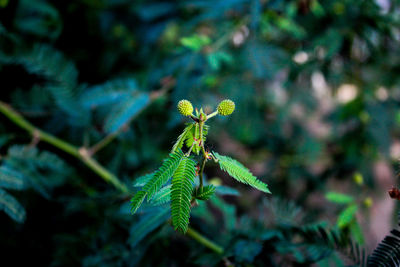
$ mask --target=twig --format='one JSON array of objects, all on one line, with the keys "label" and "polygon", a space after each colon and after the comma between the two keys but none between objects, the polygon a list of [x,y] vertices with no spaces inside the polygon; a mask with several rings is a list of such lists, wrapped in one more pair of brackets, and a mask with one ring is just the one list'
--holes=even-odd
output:
[{"label": "twig", "polygon": [[222,247],[216,244],[199,233],[193,229],[192,228],[188,228],[186,235],[190,236],[190,237],[198,242],[204,246],[210,249],[216,253],[219,254],[223,254],[224,250]]},{"label": "twig", "polygon": [[119,135],[120,131],[118,131],[108,135],[97,143],[91,147],[88,151],[90,155],[93,155],[103,148],[107,146],[109,144]]},{"label": "twig", "polygon": [[18,113],[5,103],[0,101],[0,112],[7,117],[13,122],[17,125],[31,134],[37,142],[42,141],[50,144],[71,155],[85,163],[89,168],[97,174],[104,180],[110,183],[119,190],[124,193],[128,193],[129,191],[125,184],[124,184],[114,175],[108,171],[87,153],[87,150],[84,148],[79,149],[63,140],[56,137],[39,129],[34,126]]},{"label": "twig", "polygon": [[[88,149],[89,155],[93,155],[108,145],[121,133],[123,128],[128,124],[131,122],[129,122],[123,126],[119,129],[114,132],[109,134],[106,136],[101,140],[90,148]],[[150,95],[150,100],[148,104],[145,106],[148,106],[154,102],[154,101],[163,96],[174,86],[175,82],[174,80],[172,80],[165,82],[165,83],[159,90],[155,91],[153,91]]]}]

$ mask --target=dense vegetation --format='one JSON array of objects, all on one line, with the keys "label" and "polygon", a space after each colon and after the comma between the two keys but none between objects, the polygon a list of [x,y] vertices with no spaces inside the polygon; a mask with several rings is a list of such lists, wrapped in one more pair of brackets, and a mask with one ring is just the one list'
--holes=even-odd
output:
[{"label": "dense vegetation", "polygon": [[[393,200],[387,195],[388,186],[397,185],[400,138],[399,33],[400,15],[398,1],[346,0],[227,0],[161,1],[87,0],[54,1],[36,0],[0,0],[0,208],[2,261],[18,266],[29,264],[44,266],[306,266],[378,265],[399,262],[400,233],[396,230],[385,238],[396,217]],[[192,203],[189,227],[185,235],[171,227],[169,198],[146,202],[132,216],[130,200],[145,184],[145,175],[158,169],[189,121],[180,115],[176,107],[180,99],[187,99],[210,115],[222,99],[232,99],[236,105],[235,112],[228,117],[214,117],[204,147],[231,165],[230,158],[235,156],[273,193],[267,194],[235,182],[216,164],[209,163],[204,171],[204,185],[216,192],[207,202],[199,198]],[[376,217],[380,202],[389,205],[390,218]],[[167,184],[157,194],[170,193],[171,184]],[[378,236],[371,235],[378,228],[387,232]],[[379,218],[384,225],[373,226]]]}]

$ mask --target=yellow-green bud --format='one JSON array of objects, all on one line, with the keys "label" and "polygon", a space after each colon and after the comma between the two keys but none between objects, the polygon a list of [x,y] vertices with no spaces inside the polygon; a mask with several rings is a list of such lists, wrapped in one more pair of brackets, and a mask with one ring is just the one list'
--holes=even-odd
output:
[{"label": "yellow-green bud", "polygon": [[373,201],[371,197],[368,197],[364,199],[364,205],[368,208],[369,208],[373,205]]},{"label": "yellow-green bud", "polygon": [[362,174],[358,172],[356,172],[353,177],[354,182],[358,185],[360,186],[363,185],[364,181]]},{"label": "yellow-green bud", "polygon": [[191,102],[187,100],[183,100],[179,101],[177,106],[178,110],[181,114],[185,116],[189,116],[191,115],[193,111],[193,107]]},{"label": "yellow-green bud", "polygon": [[232,100],[226,99],[222,101],[221,101],[217,109],[219,114],[223,116],[226,116],[232,114],[235,109],[235,104]]}]

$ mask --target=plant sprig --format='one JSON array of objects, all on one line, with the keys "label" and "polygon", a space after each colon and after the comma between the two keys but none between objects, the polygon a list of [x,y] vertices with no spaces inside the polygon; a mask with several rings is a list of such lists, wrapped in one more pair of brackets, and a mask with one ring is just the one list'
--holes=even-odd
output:
[{"label": "plant sprig", "polygon": [[[203,109],[194,109],[190,101],[186,100],[179,101],[177,108],[182,115],[192,118],[193,122],[187,123],[184,129],[173,146],[168,158],[165,159],[161,167],[151,175],[146,175],[145,182],[141,190],[134,195],[131,201],[131,210],[134,214],[146,198],[148,203],[159,203],[160,201],[153,199],[157,192],[161,190],[169,191],[169,195],[171,210],[172,224],[176,230],[185,233],[188,228],[190,214],[191,202],[198,200],[207,200],[211,198],[215,191],[215,189],[212,185],[204,186],[203,175],[204,169],[208,160],[212,159],[219,164],[220,168],[238,181],[251,186],[266,193],[270,193],[267,185],[259,180],[243,165],[234,159],[221,155],[216,152],[207,151],[204,146],[209,128],[205,123],[208,120],[217,115],[226,116],[232,114],[235,109],[235,103],[231,100],[226,99],[220,102],[216,110],[209,114],[204,113]],[[197,176],[199,177],[199,187],[194,187],[194,181]],[[202,156],[197,163],[193,154]],[[172,178],[171,182],[172,186],[164,186]],[[188,151],[185,154],[182,150],[185,145]],[[165,193],[162,197],[166,198]]]}]

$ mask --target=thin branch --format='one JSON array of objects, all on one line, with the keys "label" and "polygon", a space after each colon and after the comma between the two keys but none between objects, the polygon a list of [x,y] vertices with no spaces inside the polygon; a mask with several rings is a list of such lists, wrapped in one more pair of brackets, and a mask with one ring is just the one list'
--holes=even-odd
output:
[{"label": "thin branch", "polygon": [[201,192],[203,192],[203,173],[205,165],[207,160],[207,156],[204,148],[203,131],[204,123],[204,119],[202,115],[200,115],[200,120],[199,124],[200,130],[199,129],[200,135],[200,144],[203,155],[201,166],[199,173],[200,185],[199,183],[200,191]]},{"label": "thin branch", "polygon": [[89,154],[92,155],[96,154],[98,151],[105,147],[109,144],[119,135],[120,131],[119,131],[112,133],[108,135],[90,148],[91,149],[88,149]]},{"label": "thin branch", "polygon": [[200,192],[203,192],[203,173],[205,165],[207,159],[208,158],[204,157],[202,159],[201,167],[199,173],[199,180],[200,180],[199,182]]},{"label": "thin branch", "polygon": [[219,254],[223,254],[224,250],[222,247],[216,244],[199,233],[193,229],[189,227],[186,233],[186,235],[190,236],[190,237],[198,242],[204,246],[210,249],[216,253]]},{"label": "thin branch", "polygon": [[[128,122],[128,123],[122,126],[121,128],[114,132],[109,134],[106,136],[101,140],[90,148],[88,149],[89,155],[93,155],[111,143],[122,131],[124,127],[125,126],[131,122]],[[172,80],[168,82],[167,82],[158,90],[154,91],[150,93],[150,100],[147,104],[143,109],[151,104],[156,100],[163,96],[174,86],[175,82],[176,81]]]},{"label": "thin branch", "polygon": [[125,184],[124,184],[114,175],[108,171],[102,166],[94,159],[90,155],[85,148],[79,149],[63,140],[56,137],[39,129],[34,126],[18,113],[10,106],[5,103],[0,101],[0,112],[7,117],[13,122],[20,127],[25,130],[29,133],[36,139],[50,144],[71,155],[85,163],[87,167],[88,167],[97,174],[104,180],[110,183],[119,190],[124,193],[128,193],[129,191]]}]

